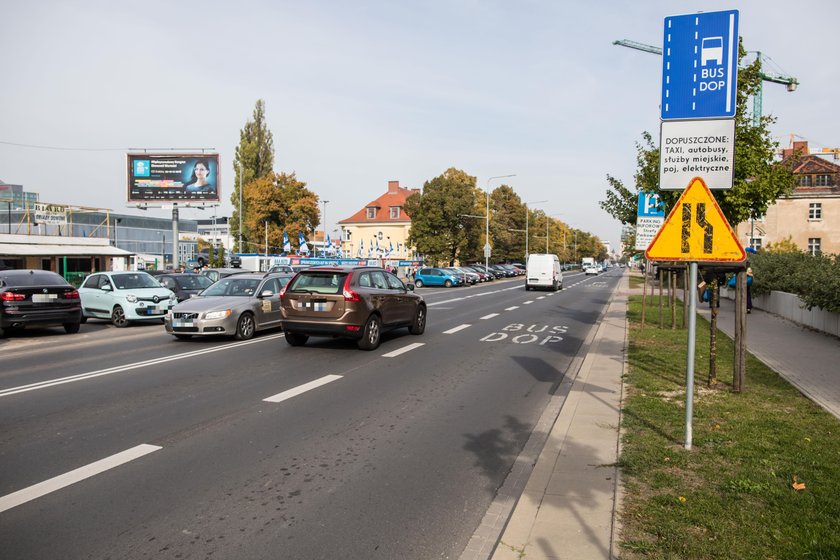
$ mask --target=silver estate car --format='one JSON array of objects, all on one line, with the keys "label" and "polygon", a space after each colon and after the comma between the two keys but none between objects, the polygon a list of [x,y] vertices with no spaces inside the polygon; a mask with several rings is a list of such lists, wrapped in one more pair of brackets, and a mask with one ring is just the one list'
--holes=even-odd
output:
[{"label": "silver estate car", "polygon": [[196,296],[175,305],[165,318],[166,332],[180,339],[187,339],[193,336],[232,336],[239,340],[251,339],[257,331],[281,326],[281,314],[280,291],[293,276],[289,274],[275,273],[241,273],[222,278]]}]

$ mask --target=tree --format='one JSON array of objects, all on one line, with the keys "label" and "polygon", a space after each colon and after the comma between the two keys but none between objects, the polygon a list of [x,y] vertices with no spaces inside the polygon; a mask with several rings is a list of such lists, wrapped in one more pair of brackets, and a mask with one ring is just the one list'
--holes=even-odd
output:
[{"label": "tree", "polygon": [[301,232],[308,240],[320,220],[317,196],[307,188],[305,183],[297,179],[295,173],[288,174],[280,172],[257,178],[244,186],[243,195],[248,200],[250,211],[244,216],[243,229],[254,232],[253,238],[246,247],[252,251],[264,252],[266,223],[268,224],[268,252],[278,252],[282,250],[284,231],[288,233],[289,238],[296,241]]},{"label": "tree", "polygon": [[[244,186],[257,179],[273,174],[274,157],[273,136],[267,126],[265,119],[265,102],[261,99],[256,102],[252,119],[247,122],[240,132],[240,144],[235,148],[234,167],[234,188],[232,192],[231,199],[234,209],[230,223],[230,233],[236,239],[237,250],[242,251],[238,246],[240,215],[242,211],[243,239],[249,240],[249,232],[254,231],[254,239],[260,239],[259,230],[249,230],[245,222],[254,223],[254,220],[247,220],[250,200],[246,199]],[[240,174],[243,187],[243,208],[239,208],[239,196]]]},{"label": "tree", "polygon": [[469,245],[482,237],[480,233],[484,225],[483,220],[467,217],[466,215],[480,216],[484,214],[485,207],[483,193],[476,187],[476,178],[458,169],[450,168],[441,175],[425,182],[422,192],[410,195],[404,205],[405,212],[411,217],[410,241],[429,262],[454,264],[455,260],[472,256]]},{"label": "tree", "polygon": [[[768,206],[780,197],[791,192],[795,185],[795,180],[788,167],[774,161],[777,145],[770,136],[769,125],[776,121],[772,116],[763,116],[758,126],[753,126],[752,117],[747,110],[747,100],[757,93],[761,78],[761,62],[757,60],[739,70],[737,97],[734,173],[732,189],[715,192],[715,198],[727,219],[732,226],[765,213]],[[623,223],[636,224],[636,203],[639,192],[659,193],[667,213],[680,197],[681,191],[660,191],[659,186],[659,148],[655,147],[650,134],[643,132],[644,145],[637,143],[637,171],[634,177],[634,189],[626,188],[621,181],[608,175],[607,180],[612,190],[607,191],[606,199],[599,203],[604,210]],[[743,45],[739,44],[739,60],[746,55]]]},{"label": "tree", "polygon": [[[489,226],[493,257],[494,261],[519,261],[524,258],[525,248],[525,207],[520,198],[510,186],[503,184],[495,189],[490,196],[491,217]],[[483,246],[481,253],[483,259]]]}]

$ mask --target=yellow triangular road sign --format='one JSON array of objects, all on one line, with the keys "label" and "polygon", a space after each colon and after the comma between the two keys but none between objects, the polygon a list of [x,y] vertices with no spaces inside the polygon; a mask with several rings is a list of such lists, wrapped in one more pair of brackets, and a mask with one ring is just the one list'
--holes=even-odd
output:
[{"label": "yellow triangular road sign", "polygon": [[740,262],[745,260],[746,254],[708,187],[700,177],[695,177],[690,183],[679,199],[645,253],[647,259],[659,261],[689,261]]}]

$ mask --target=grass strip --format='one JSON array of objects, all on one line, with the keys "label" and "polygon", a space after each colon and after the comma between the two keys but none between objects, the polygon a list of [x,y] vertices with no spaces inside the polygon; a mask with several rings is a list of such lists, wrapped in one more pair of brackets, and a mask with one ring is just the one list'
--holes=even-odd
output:
[{"label": "grass strip", "polygon": [[[753,356],[747,358],[747,391],[741,395],[731,392],[733,343],[723,332],[718,332],[717,384],[710,388],[707,383],[709,364],[709,322],[697,316],[693,450],[684,450],[687,330],[660,329],[649,322],[640,329],[642,296],[631,296],[627,310],[630,322],[626,403],[623,412],[623,448],[620,460],[625,488],[622,516],[621,559],[799,559],[840,560],[840,423]],[[658,297],[648,296],[648,315],[659,307]]]}]

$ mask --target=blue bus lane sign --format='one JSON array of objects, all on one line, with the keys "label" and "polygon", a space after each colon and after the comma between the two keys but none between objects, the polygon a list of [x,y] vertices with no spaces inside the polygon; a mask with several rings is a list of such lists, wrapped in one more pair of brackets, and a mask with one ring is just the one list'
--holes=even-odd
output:
[{"label": "blue bus lane sign", "polygon": [[664,22],[661,120],[686,119],[734,118],[736,108],[737,86],[738,26],[739,14],[737,10],[702,13],[666,17]]}]

